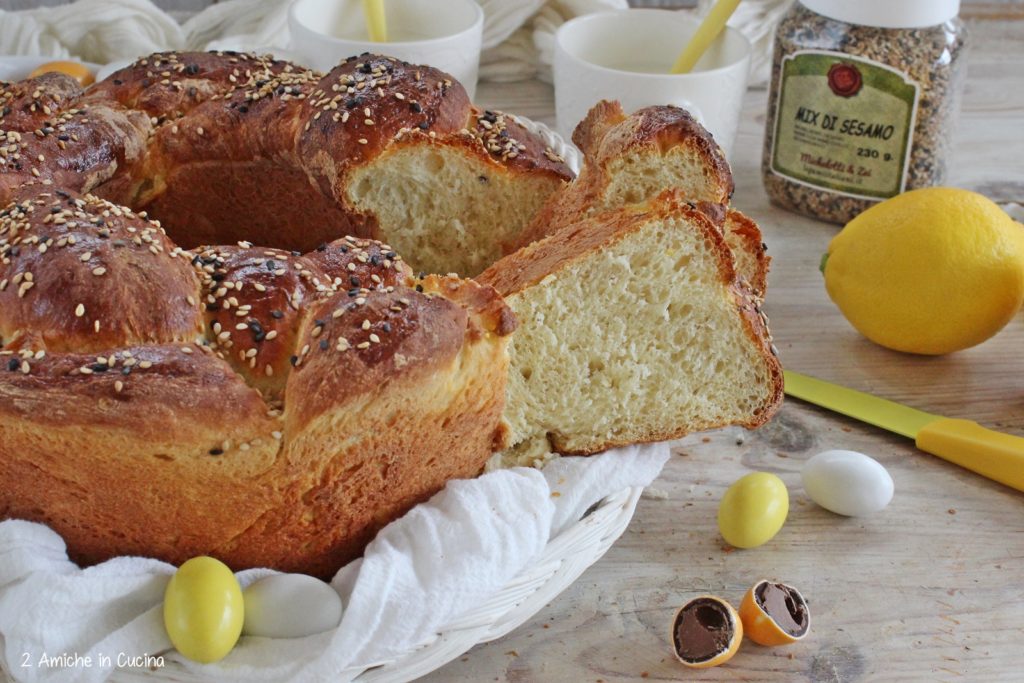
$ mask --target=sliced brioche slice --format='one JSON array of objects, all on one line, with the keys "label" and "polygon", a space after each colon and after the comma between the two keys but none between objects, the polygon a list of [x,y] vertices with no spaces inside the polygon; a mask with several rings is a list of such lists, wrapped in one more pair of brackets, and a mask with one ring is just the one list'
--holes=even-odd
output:
[{"label": "sliced brioche slice", "polygon": [[688,204],[679,192],[669,191],[647,203],[595,215],[504,258],[477,279],[498,289],[522,325],[510,344],[511,366],[505,413],[516,454],[534,455],[544,450],[542,440],[561,453],[593,453],[618,445],[675,438],[687,433],[733,424],[755,427],[767,421],[782,400],[782,374],[757,297],[736,277],[730,250],[720,230],[705,215]]},{"label": "sliced brioche slice", "polygon": [[747,280],[756,295],[764,297],[769,262],[759,229],[755,223],[738,211],[726,207],[735,185],[723,153],[711,135],[684,109],[671,106],[646,107],[627,117],[618,102],[602,101],[593,107],[574,132],[573,139],[584,153],[584,163],[578,180],[550,196],[523,234],[520,245],[528,244],[586,216],[648,200],[669,189],[676,189],[721,228],[733,253],[738,274]]},{"label": "sliced brioche slice", "polygon": [[574,131],[573,141],[584,154],[584,163],[577,180],[551,196],[523,232],[519,245],[523,246],[555,232],[562,227],[602,211],[645,201],[668,189],[679,189],[685,198],[706,212],[715,223],[720,223],[734,187],[732,176],[724,155],[710,134],[686,110],[672,106],[651,106],[626,117],[618,101],[600,101]]}]

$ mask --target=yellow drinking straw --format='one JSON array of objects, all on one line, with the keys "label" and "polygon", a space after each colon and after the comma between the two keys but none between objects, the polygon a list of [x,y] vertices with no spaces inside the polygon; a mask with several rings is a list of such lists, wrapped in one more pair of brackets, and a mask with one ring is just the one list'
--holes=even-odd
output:
[{"label": "yellow drinking straw", "polygon": [[727,22],[739,4],[740,0],[718,0],[701,23],[693,37],[680,54],[671,70],[673,74],[689,73],[725,27]]},{"label": "yellow drinking straw", "polygon": [[364,15],[366,20],[369,37],[372,42],[387,42],[386,18],[383,0],[362,0]]}]

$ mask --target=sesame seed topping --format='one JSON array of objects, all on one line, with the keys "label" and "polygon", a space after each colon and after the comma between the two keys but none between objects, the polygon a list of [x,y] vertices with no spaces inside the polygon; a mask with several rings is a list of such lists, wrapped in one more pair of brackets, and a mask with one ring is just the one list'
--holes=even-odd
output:
[{"label": "sesame seed topping", "polygon": [[80,318],[84,316],[85,312],[85,308],[84,304],[80,303],[75,307],[75,316]]}]

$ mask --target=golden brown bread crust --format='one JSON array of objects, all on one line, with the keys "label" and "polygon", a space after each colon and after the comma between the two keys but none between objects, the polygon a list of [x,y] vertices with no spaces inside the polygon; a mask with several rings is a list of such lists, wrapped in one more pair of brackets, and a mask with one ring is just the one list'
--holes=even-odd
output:
[{"label": "golden brown bread crust", "polygon": [[[719,224],[724,216],[724,210],[734,189],[731,172],[723,153],[711,135],[685,110],[672,106],[654,106],[643,108],[627,117],[618,102],[603,100],[594,106],[574,131],[573,140],[583,153],[584,163],[577,180],[551,196],[524,231],[516,246],[526,245],[560,229],[603,207],[605,194],[612,179],[611,165],[629,154],[642,153],[663,156],[670,151],[687,150],[700,160],[708,188],[706,196],[686,197]],[[637,197],[638,202],[649,197]]]},{"label": "golden brown bread crust", "polygon": [[60,191],[46,191],[8,205],[0,214],[0,345],[85,353],[134,344],[182,342],[191,343],[203,334],[199,284],[189,264],[189,256],[173,245],[157,224],[142,220],[132,212],[90,195],[81,196]]},{"label": "golden brown bread crust", "polygon": [[[74,558],[91,563],[119,554],[142,554],[177,563],[198,554],[214,554],[236,569],[259,565],[326,575],[357,555],[380,526],[440,489],[452,477],[477,475],[503,433],[500,422],[507,370],[506,339],[515,322],[494,289],[453,278],[428,278],[414,288],[409,267],[386,245],[347,236],[304,255],[245,244],[185,251],[174,246],[155,223],[87,194],[41,191],[5,208],[0,220],[0,314],[0,478],[13,484],[0,489],[0,515],[46,522],[64,537]],[[74,301],[102,322],[98,330],[81,324]]]},{"label": "golden brown bread crust", "polygon": [[348,237],[321,246],[306,255],[272,248],[254,247],[247,243],[231,246],[201,248],[194,250],[191,262],[198,272],[203,288],[203,302],[210,334],[209,341],[253,387],[259,389],[269,401],[282,399],[289,369],[297,360],[294,351],[299,330],[309,312],[309,304],[342,290],[352,302],[361,302],[370,291],[409,284],[411,273],[399,255],[379,243]]},{"label": "golden brown bread crust", "polygon": [[[700,230],[706,243],[714,246],[720,280],[727,288],[743,321],[745,334],[768,370],[770,385],[767,398],[742,426],[752,429],[765,424],[780,407],[783,396],[783,373],[767,325],[767,320],[760,307],[760,297],[751,290],[745,280],[738,280],[731,251],[720,229],[701,211],[696,208],[677,190],[668,190],[650,201],[596,214],[571,225],[500,260],[476,278],[477,282],[493,287],[504,297],[511,297],[558,274],[594,252],[610,248],[654,219],[682,218]],[[639,439],[603,441],[584,451],[568,448],[554,436],[553,448],[567,454],[590,454],[631,443],[660,441],[682,437],[691,432],[720,427],[724,424],[676,425],[643,435]]]},{"label": "golden brown bread crust", "polygon": [[738,210],[729,208],[726,214],[723,231],[727,243],[731,248],[737,267],[737,275],[745,279],[752,293],[762,301],[767,291],[767,280],[771,259],[767,254],[767,246],[764,242],[761,231],[754,221]]},{"label": "golden brown bread crust", "polygon": [[141,159],[151,127],[148,117],[139,112],[125,109],[115,102],[104,101],[88,104],[81,102],[81,89],[73,79],[62,74],[50,73],[16,83],[0,83],[0,205],[5,205],[16,197],[19,187],[26,183],[40,183],[51,188],[86,192],[111,179],[118,169],[128,168]]}]

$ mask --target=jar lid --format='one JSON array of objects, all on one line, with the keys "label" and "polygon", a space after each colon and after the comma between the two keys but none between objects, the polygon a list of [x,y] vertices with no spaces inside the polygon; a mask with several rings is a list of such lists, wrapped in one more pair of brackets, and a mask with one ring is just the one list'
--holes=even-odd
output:
[{"label": "jar lid", "polygon": [[802,4],[812,11],[832,19],[848,23],[884,28],[921,28],[942,24],[958,15],[961,0],[801,0]]}]

